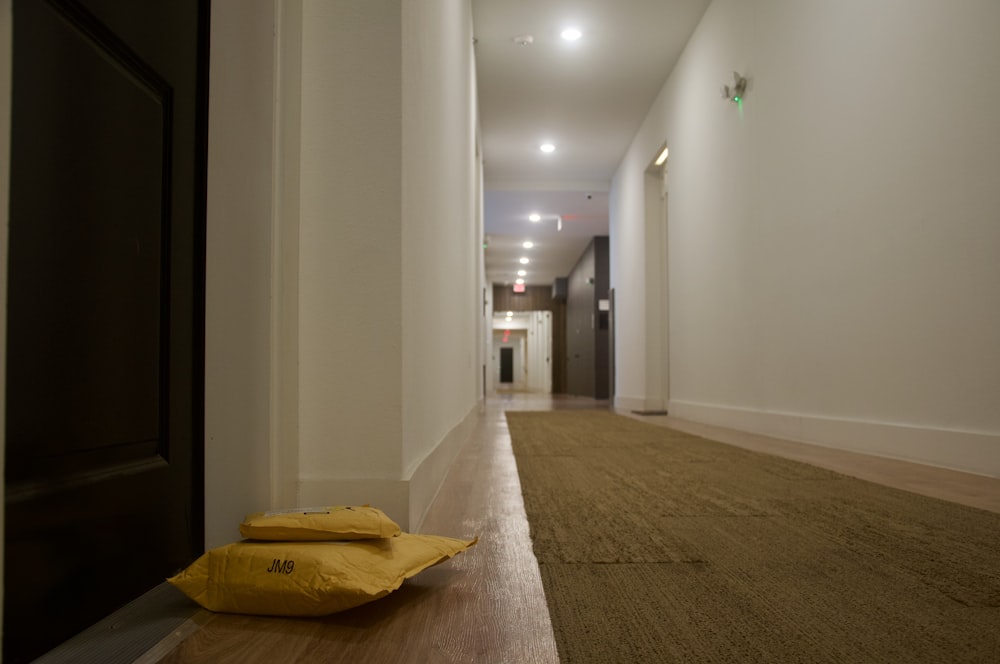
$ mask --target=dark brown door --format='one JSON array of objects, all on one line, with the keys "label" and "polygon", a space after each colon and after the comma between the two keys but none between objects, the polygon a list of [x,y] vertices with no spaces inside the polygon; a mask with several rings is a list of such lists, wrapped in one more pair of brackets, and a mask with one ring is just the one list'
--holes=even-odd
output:
[{"label": "dark brown door", "polygon": [[12,664],[37,656],[154,586],[191,560],[203,547],[202,465],[205,124],[208,1],[192,0],[15,0],[13,7],[13,64],[7,369],[6,380],[6,508],[3,661]]},{"label": "dark brown door", "polygon": [[500,350],[500,382],[505,384],[514,383],[513,354],[513,348],[503,346]]}]

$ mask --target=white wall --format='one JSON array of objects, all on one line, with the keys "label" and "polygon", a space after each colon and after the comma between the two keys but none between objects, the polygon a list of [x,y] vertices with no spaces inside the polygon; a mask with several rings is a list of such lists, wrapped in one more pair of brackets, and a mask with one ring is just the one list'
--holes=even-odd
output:
[{"label": "white wall", "polygon": [[302,502],[369,502],[380,506],[404,526],[418,524],[469,427],[478,398],[481,265],[477,257],[481,223],[476,194],[479,179],[475,149],[475,103],[470,6],[468,0],[441,0],[413,3],[398,1],[388,3],[303,3],[301,176],[299,266],[299,497]]},{"label": "white wall", "polygon": [[[1000,301],[1000,225],[995,222],[1000,203],[1000,136],[994,119],[1000,91],[991,81],[1000,59],[1000,4],[986,1],[900,0],[830,0],[822,2],[716,0],[709,8],[654,105],[614,179],[612,201],[612,284],[616,289],[618,389],[625,398],[642,398],[641,358],[629,357],[643,347],[642,268],[633,261],[642,238],[642,174],[657,146],[669,139],[670,411],[676,415],[831,445],[1000,476]],[[751,79],[743,108],[720,99],[718,90],[737,68]]]},{"label": "white wall", "polygon": [[206,545],[210,548],[239,538],[238,525],[246,513],[270,507],[269,429],[270,425],[270,317],[272,185],[273,66],[274,0],[225,0],[213,2],[211,27],[210,98],[206,242],[205,453]]},{"label": "white wall", "polygon": [[402,465],[408,477],[450,431],[465,419],[478,400],[480,375],[481,302],[481,221],[477,191],[480,185],[476,151],[476,104],[471,7],[469,0],[425,0],[421,2],[402,2],[402,282],[402,352],[403,430]]},{"label": "white wall", "polygon": [[402,430],[401,333],[401,181],[401,15],[399,2],[351,3],[306,1],[303,6],[300,249],[300,434],[300,473],[304,482],[317,484],[309,498],[322,499],[328,480],[364,478],[399,479],[402,471],[399,443]]},{"label": "white wall", "polygon": [[236,538],[235,527],[245,513],[270,506],[366,502],[380,506],[404,526],[416,528],[475,416],[481,372],[481,211],[477,193],[481,176],[475,149],[475,98],[468,0],[424,2],[330,3],[313,0],[221,0],[213,4],[206,385],[206,505],[208,546]]},{"label": "white wall", "polygon": [[272,134],[274,138],[273,197],[271,226],[270,395],[270,434],[271,505],[277,507],[298,504],[299,458],[299,272],[302,88],[302,62],[303,0],[279,0],[275,3],[274,84],[274,105]]},{"label": "white wall", "polygon": [[645,227],[640,221],[644,219],[643,172],[634,168],[619,168],[609,195],[609,235],[610,285],[615,291],[615,315],[614,324],[615,404],[627,409],[648,410],[647,400],[655,400],[657,395],[647,393],[647,366],[650,359],[646,356],[647,340],[645,265],[646,247]]}]

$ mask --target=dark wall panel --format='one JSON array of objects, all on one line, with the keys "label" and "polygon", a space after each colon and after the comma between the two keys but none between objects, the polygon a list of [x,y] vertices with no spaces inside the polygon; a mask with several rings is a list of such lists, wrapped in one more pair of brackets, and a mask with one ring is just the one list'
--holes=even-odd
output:
[{"label": "dark wall panel", "polygon": [[609,397],[609,351],[606,319],[599,310],[599,301],[608,298],[609,286],[609,244],[607,236],[599,236],[587,247],[569,276],[566,310],[567,393],[577,395],[605,399]]},{"label": "dark wall panel", "polygon": [[594,397],[598,399],[606,399],[610,397],[610,344],[609,311],[601,311],[599,305],[601,300],[608,300],[610,290],[609,239],[606,235],[594,238],[595,270],[594,308],[595,314],[595,387]]}]

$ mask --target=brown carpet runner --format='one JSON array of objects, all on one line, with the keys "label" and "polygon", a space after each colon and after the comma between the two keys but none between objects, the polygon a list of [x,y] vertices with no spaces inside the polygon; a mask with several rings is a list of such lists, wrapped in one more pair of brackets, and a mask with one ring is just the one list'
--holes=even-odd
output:
[{"label": "brown carpet runner", "polygon": [[507,412],[535,554],[538,559],[562,662],[852,662],[1000,662],[1000,515],[880,486],[808,465],[750,451],[600,411]]}]

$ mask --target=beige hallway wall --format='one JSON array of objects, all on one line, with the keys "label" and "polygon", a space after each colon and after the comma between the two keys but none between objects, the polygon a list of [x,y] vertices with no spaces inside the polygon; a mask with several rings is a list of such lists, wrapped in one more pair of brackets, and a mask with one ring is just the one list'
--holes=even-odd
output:
[{"label": "beige hallway wall", "polygon": [[[244,513],[273,506],[366,502],[381,506],[404,526],[420,519],[470,424],[481,392],[479,294],[482,287],[481,222],[469,0],[436,0],[411,6],[405,2],[329,3],[312,0],[219,0],[213,4],[206,377],[207,539],[210,546],[237,538],[236,525]],[[426,394],[428,376],[438,388]],[[454,333],[440,334],[442,320]]]},{"label": "beige hallway wall", "polygon": [[[1000,88],[987,84],[1000,55],[992,27],[1000,24],[1000,6],[995,3],[820,1],[714,0],[667,81],[615,177],[612,194],[612,286],[616,289],[619,405],[641,404],[645,397],[643,362],[645,278],[634,257],[643,255],[643,176],[648,163],[665,140],[669,142],[670,411],[677,416],[1000,476],[1000,312],[999,224],[1000,138],[994,119]],[[736,69],[748,77],[749,87],[741,106],[720,98],[719,89]]]}]

